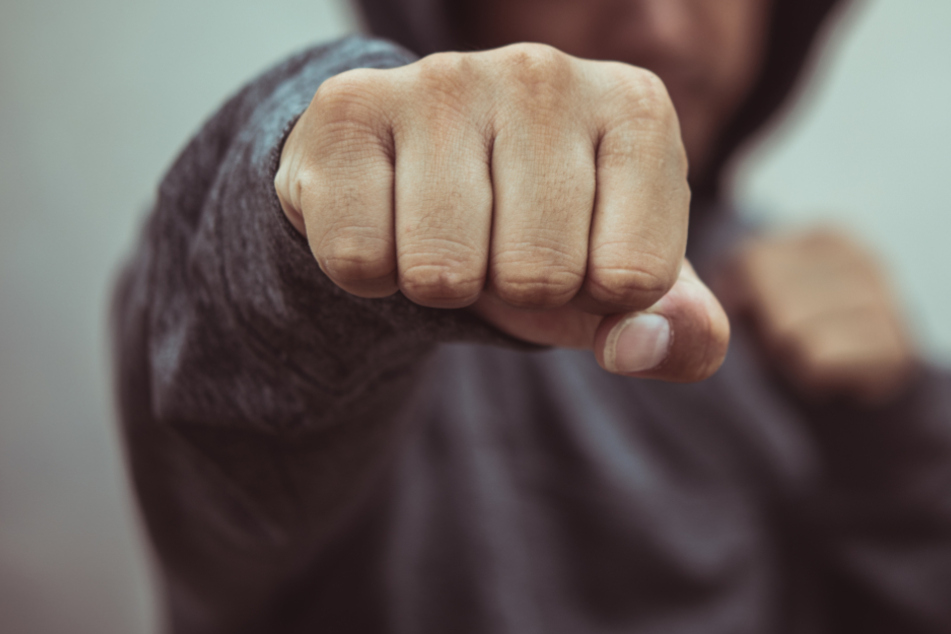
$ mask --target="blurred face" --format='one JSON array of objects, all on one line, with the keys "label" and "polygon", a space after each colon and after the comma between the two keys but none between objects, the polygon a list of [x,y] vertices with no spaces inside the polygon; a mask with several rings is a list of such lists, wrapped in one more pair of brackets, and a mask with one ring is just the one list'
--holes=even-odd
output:
[{"label": "blurred face", "polygon": [[683,137],[693,172],[704,169],[720,129],[725,125],[751,89],[763,62],[768,27],[771,0],[472,0],[466,22],[474,26],[467,35],[481,47],[494,47],[521,41],[546,43],[572,55],[591,59],[616,60],[649,69],[659,75],[666,85],[680,117]]}]

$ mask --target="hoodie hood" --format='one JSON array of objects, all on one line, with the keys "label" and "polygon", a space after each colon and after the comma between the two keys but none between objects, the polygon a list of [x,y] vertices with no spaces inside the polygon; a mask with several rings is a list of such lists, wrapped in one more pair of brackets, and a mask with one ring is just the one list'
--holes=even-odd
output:
[{"label": "hoodie hood", "polygon": [[[695,200],[713,201],[721,197],[724,168],[742,144],[768,124],[790,99],[803,77],[822,26],[836,7],[846,4],[849,0],[774,0],[770,35],[763,69],[750,94],[728,126],[723,130],[709,171],[692,179],[691,183]],[[459,48],[447,8],[450,0],[358,0],[365,24],[373,35],[394,41],[421,56]]]}]

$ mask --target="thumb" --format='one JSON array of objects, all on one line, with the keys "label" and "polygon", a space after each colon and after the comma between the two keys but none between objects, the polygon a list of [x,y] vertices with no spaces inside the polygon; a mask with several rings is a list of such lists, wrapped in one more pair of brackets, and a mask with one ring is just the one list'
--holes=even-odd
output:
[{"label": "thumb", "polygon": [[693,382],[707,379],[721,366],[727,351],[730,334],[729,321],[720,303],[709,289],[697,276],[689,262],[684,261],[678,280],[667,294],[651,307],[641,312],[610,316],[604,319],[597,328],[593,346],[599,364],[608,371],[618,374],[676,382]]}]

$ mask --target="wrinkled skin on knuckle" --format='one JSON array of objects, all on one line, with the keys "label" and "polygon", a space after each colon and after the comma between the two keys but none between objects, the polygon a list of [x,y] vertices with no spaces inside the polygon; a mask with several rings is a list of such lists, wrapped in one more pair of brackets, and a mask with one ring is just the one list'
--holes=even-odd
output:
[{"label": "wrinkled skin on knuckle", "polygon": [[682,141],[679,119],[671,97],[660,78],[650,71],[617,63],[606,63],[610,70],[607,74],[611,79],[604,91],[600,106],[601,136],[610,135],[611,141],[601,153],[601,160],[625,159],[634,154],[649,151],[659,160],[669,164],[667,168],[683,175],[683,191],[679,192],[679,196],[686,196],[689,204],[690,191],[686,181],[689,168],[687,153]]},{"label": "wrinkled skin on knuckle", "polygon": [[423,305],[444,308],[454,308],[468,305],[476,301],[484,285],[485,277],[485,267],[480,255],[464,245],[442,245],[442,247],[429,252],[419,251],[401,254],[399,266],[399,287],[410,300]]},{"label": "wrinkled skin on knuckle", "polygon": [[411,301],[422,305],[441,308],[457,308],[469,305],[476,301],[482,287],[482,278],[477,274],[452,265],[440,264],[420,264],[401,271],[399,285],[402,291]]},{"label": "wrinkled skin on knuckle", "polygon": [[348,174],[360,174],[367,170],[392,161],[394,149],[388,116],[374,104],[372,98],[341,96],[330,97],[327,105],[319,103],[312,134],[307,138],[307,156],[301,163],[299,171],[311,169],[318,173],[314,180],[318,182],[325,180],[328,174],[344,177]]},{"label": "wrinkled skin on knuckle", "polygon": [[531,43],[521,43],[507,46],[499,50],[502,59],[514,77],[530,86],[535,85],[548,85],[553,79],[564,77],[571,73],[570,57],[550,45]]},{"label": "wrinkled skin on knuckle", "polygon": [[392,157],[393,151],[391,136],[391,116],[395,95],[382,71],[371,69],[356,69],[328,79],[319,88],[305,116],[310,119],[309,126],[313,132],[309,136],[310,155],[315,159],[325,163],[328,159],[356,163],[383,155]]},{"label": "wrinkled skin on knuckle", "polygon": [[585,282],[585,289],[592,298],[604,304],[622,307],[628,310],[642,310],[659,301],[673,286],[677,278],[677,269],[660,258],[652,257],[641,257],[639,262],[632,258],[625,262],[611,260],[599,262],[595,260],[589,268]]},{"label": "wrinkled skin on knuckle", "polygon": [[535,277],[513,274],[500,274],[493,277],[493,286],[499,298],[508,305],[518,308],[541,310],[555,308],[565,304],[574,296],[573,287],[570,276],[548,273]]},{"label": "wrinkled skin on knuckle", "polygon": [[413,90],[436,94],[443,93],[448,97],[455,97],[466,94],[475,76],[476,70],[470,57],[466,54],[455,52],[442,52],[433,54],[421,59],[413,65],[415,85],[411,86]]},{"label": "wrinkled skin on knuckle", "polygon": [[386,239],[362,232],[357,228],[352,227],[345,229],[337,229],[329,231],[312,251],[325,274],[341,287],[346,288],[395,275],[395,259],[391,243]]},{"label": "wrinkled skin on knuckle", "polygon": [[603,101],[604,106],[619,117],[641,119],[659,124],[665,127],[679,126],[676,110],[664,83],[657,75],[648,70],[615,62],[602,63],[607,70]]},{"label": "wrinkled skin on knuckle", "polygon": [[618,83],[617,94],[615,98],[622,100],[625,105],[631,108],[631,115],[650,121],[654,121],[666,128],[678,127],[676,110],[666,87],[657,75],[647,70],[636,68],[631,68],[626,80]]},{"label": "wrinkled skin on knuckle", "polygon": [[323,126],[336,122],[368,122],[381,118],[382,110],[388,91],[381,72],[370,69],[354,69],[329,78],[323,82],[316,92],[311,105]]},{"label": "wrinkled skin on knuckle", "polygon": [[526,262],[515,259],[508,263],[496,264],[491,283],[496,295],[506,303],[514,307],[532,309],[549,309],[564,305],[573,298],[581,287],[584,277],[583,272],[566,262],[556,263],[549,261]]},{"label": "wrinkled skin on knuckle", "polygon": [[410,106],[402,110],[396,120],[396,127],[400,130],[410,133],[421,125],[430,128],[451,126],[471,114],[473,101],[473,86],[478,85],[476,68],[467,54],[449,52],[432,54],[407,67],[406,76],[400,84],[400,92],[408,96]]},{"label": "wrinkled skin on knuckle", "polygon": [[571,58],[552,47],[540,44],[514,44],[499,50],[501,68],[505,69],[500,92],[506,96],[502,101],[510,110],[533,113],[538,119],[553,113],[562,112],[571,95],[575,71]]}]

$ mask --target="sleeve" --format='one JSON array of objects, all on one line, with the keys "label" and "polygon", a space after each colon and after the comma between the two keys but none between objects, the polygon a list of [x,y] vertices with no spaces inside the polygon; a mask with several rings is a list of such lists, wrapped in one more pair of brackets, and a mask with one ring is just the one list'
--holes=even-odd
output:
[{"label": "sleeve", "polygon": [[334,425],[342,413],[367,404],[367,395],[389,376],[402,371],[436,341],[503,339],[464,311],[440,311],[418,307],[399,295],[384,300],[362,300],[342,292],[320,272],[305,241],[284,218],[273,187],[283,139],[325,78],[355,67],[392,67],[411,62],[411,54],[385,42],[353,38],[298,56],[245,88],[193,141],[162,183],[153,220],[147,231],[149,260],[132,264],[150,268],[149,351],[152,367],[153,407],[158,418],[277,429],[319,428]]},{"label": "sleeve", "polygon": [[305,242],[284,217],[273,187],[283,140],[324,79],[356,67],[390,68],[414,61],[411,54],[387,42],[355,37],[299,54],[253,81],[222,107],[187,145],[164,179],[135,254],[122,273],[113,302],[113,335],[118,403],[135,489],[161,570],[175,626],[190,632],[248,618],[295,570],[299,572],[346,523],[367,496],[400,435],[397,412],[412,392],[414,371],[434,345],[445,340],[520,345],[464,311],[443,311],[419,307],[399,295],[384,300],[363,300],[342,292],[321,273]]},{"label": "sleeve", "polygon": [[864,410],[843,404],[813,409],[811,417],[825,467],[818,511],[827,550],[824,603],[833,620],[835,632],[934,634],[951,632],[951,372],[928,367],[903,397],[878,410]]}]

